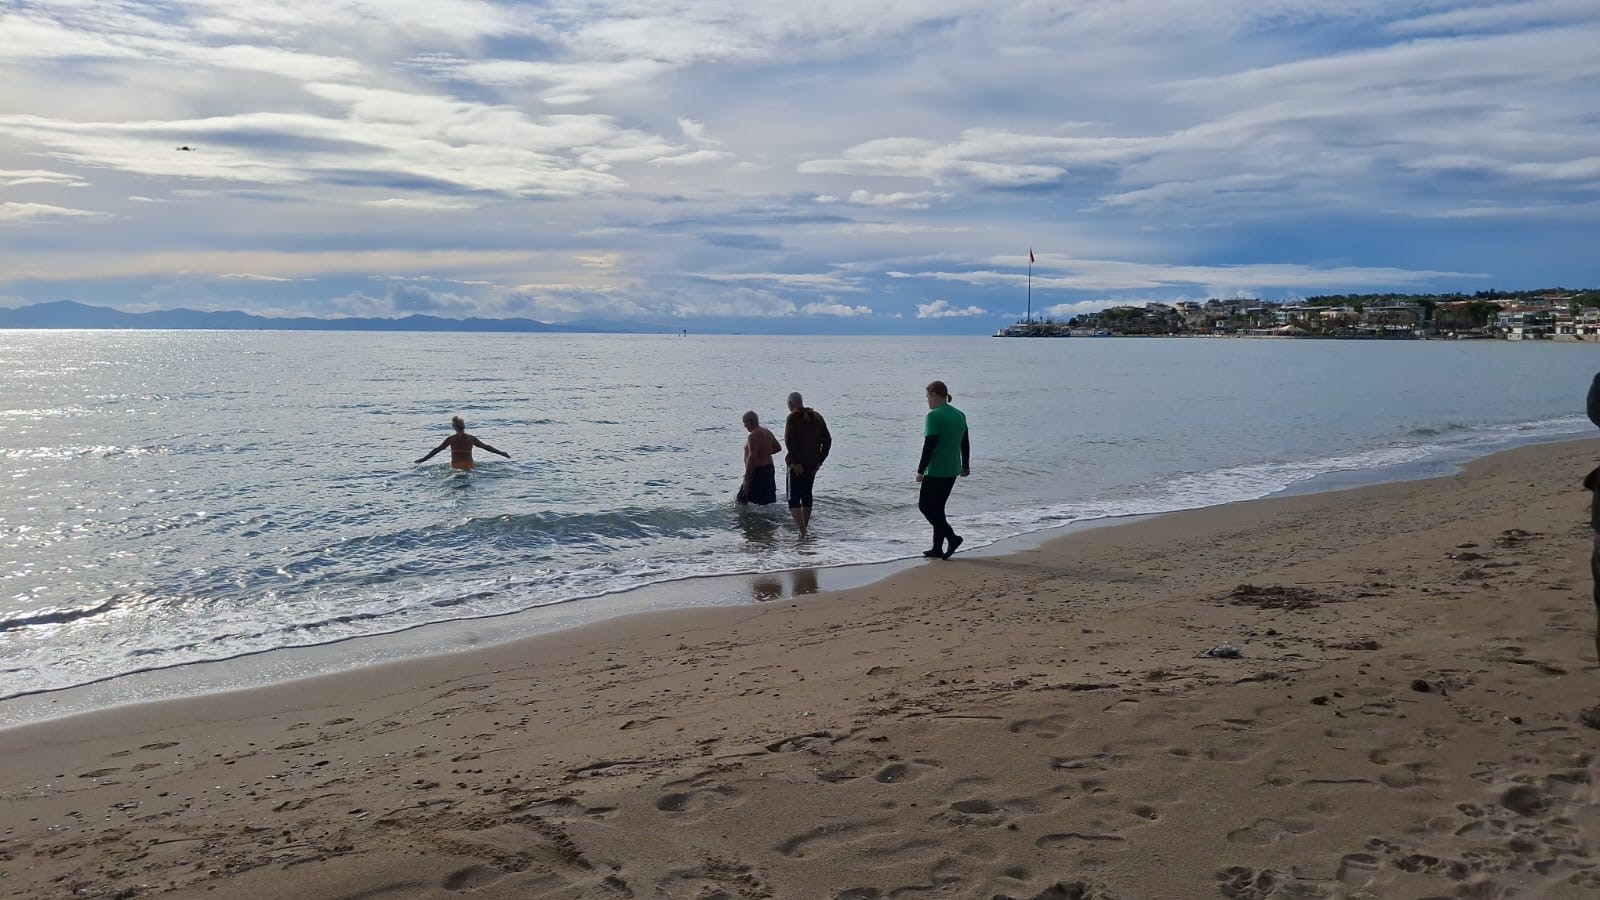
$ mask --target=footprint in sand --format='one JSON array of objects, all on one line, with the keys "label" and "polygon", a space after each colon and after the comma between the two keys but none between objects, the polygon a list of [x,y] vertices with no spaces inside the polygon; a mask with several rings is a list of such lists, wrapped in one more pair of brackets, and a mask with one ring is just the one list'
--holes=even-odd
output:
[{"label": "footprint in sand", "polygon": [[1060,770],[1078,770],[1103,771],[1119,767],[1127,761],[1125,757],[1117,756],[1107,753],[1098,753],[1092,755],[1072,757],[1057,757],[1052,760],[1050,768]]},{"label": "footprint in sand", "polygon": [[928,774],[930,770],[940,768],[940,763],[930,759],[915,759],[909,762],[891,764],[882,768],[872,776],[873,780],[885,784],[903,784],[913,782]]},{"label": "footprint in sand", "polygon": [[949,804],[945,809],[931,817],[930,822],[957,829],[980,828],[995,828],[1008,822],[1007,809],[1001,804],[985,798],[969,798]]},{"label": "footprint in sand", "polygon": [[[761,880],[753,867],[734,860],[707,854],[696,866],[671,870],[657,882],[657,892],[651,896],[707,898],[765,898],[773,896],[772,892]],[[862,900],[878,897],[874,889],[863,889],[872,892],[855,895]],[[621,896],[632,897],[631,891]]]},{"label": "footprint in sand", "polygon": [[529,812],[547,818],[571,820],[581,819],[602,820],[609,818],[617,812],[617,808],[613,806],[588,806],[572,797],[563,797],[537,803],[524,808]]},{"label": "footprint in sand", "polygon": [[180,742],[158,742],[141,746],[137,749],[144,751],[163,750],[178,746]]},{"label": "footprint in sand", "polygon": [[1231,843],[1258,846],[1266,846],[1290,837],[1308,833],[1314,830],[1314,825],[1309,821],[1298,819],[1281,820],[1269,818],[1258,819],[1249,826],[1242,827],[1229,832],[1225,838]]},{"label": "footprint in sand", "polygon": [[1023,734],[1048,739],[1054,739],[1073,722],[1074,717],[1067,714],[1057,714],[1041,718],[1017,720],[1006,727],[1008,731],[1015,734]]},{"label": "footprint in sand", "polygon": [[1436,765],[1426,762],[1405,763],[1379,775],[1379,781],[1389,788],[1403,790],[1437,782],[1439,779],[1433,775],[1440,769]]},{"label": "footprint in sand", "polygon": [[1037,839],[1034,844],[1041,850],[1078,849],[1093,847],[1104,849],[1124,849],[1127,839],[1115,834],[1100,834],[1076,832],[1047,834]]},{"label": "footprint in sand", "polygon": [[883,837],[895,833],[887,820],[869,820],[860,822],[842,822],[817,827],[783,841],[774,848],[782,855],[793,858],[809,858],[838,849],[843,846]]},{"label": "footprint in sand", "polygon": [[1362,888],[1371,884],[1377,877],[1380,865],[1379,858],[1369,854],[1350,854],[1342,857],[1336,871],[1336,879],[1343,884],[1356,888]]},{"label": "footprint in sand", "polygon": [[499,880],[506,873],[484,865],[473,865],[451,872],[442,882],[442,888],[451,891],[466,891],[478,889]]},{"label": "footprint in sand", "polygon": [[1349,779],[1308,779],[1300,782],[1298,786],[1304,790],[1316,792],[1341,792],[1363,788],[1377,788],[1377,782],[1363,778],[1351,778]]},{"label": "footprint in sand", "polygon": [[1241,866],[1234,866],[1216,873],[1220,895],[1235,900],[1266,900],[1270,898],[1293,897],[1297,900],[1330,897],[1332,893],[1318,883],[1295,878],[1284,873],[1270,869],[1257,870]]},{"label": "footprint in sand", "polygon": [[1104,708],[1104,710],[1119,715],[1132,715],[1140,711],[1140,700],[1133,698],[1123,698]]},{"label": "footprint in sand", "polygon": [[[697,784],[692,780],[688,782],[676,782],[666,785],[670,792],[662,795],[655,802],[656,809],[664,813],[690,821],[697,820],[718,811],[735,807],[743,803],[745,799],[744,793],[731,785],[712,783]],[[690,788],[686,790],[671,791],[673,787]]]}]

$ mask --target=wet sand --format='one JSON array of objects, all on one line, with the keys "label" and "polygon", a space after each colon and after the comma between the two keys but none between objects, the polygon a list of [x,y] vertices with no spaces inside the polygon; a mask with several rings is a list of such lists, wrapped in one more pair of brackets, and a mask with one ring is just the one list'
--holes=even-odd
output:
[{"label": "wet sand", "polygon": [[274,687],[132,706],[0,731],[0,897],[326,898],[1036,898],[1585,898],[1600,895],[1600,732],[1578,722],[1577,711],[1600,701],[1588,563],[1587,494],[1578,487],[1600,450],[1591,440],[1523,448],[1474,463],[1455,477],[1223,506],[1071,534],[1017,554],[929,562],[860,588],[759,604],[643,614],[464,653],[379,666]]}]

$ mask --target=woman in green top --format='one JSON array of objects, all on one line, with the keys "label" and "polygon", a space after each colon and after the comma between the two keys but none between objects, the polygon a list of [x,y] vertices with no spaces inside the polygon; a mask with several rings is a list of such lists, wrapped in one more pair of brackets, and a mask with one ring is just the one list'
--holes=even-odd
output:
[{"label": "woman in green top", "polygon": [[915,481],[920,482],[919,509],[934,529],[932,549],[923,553],[924,557],[948,559],[963,542],[946,520],[945,505],[957,478],[969,476],[970,450],[965,415],[950,404],[951,396],[944,382],[935,380],[926,387],[926,398],[929,410],[925,420],[925,439]]}]

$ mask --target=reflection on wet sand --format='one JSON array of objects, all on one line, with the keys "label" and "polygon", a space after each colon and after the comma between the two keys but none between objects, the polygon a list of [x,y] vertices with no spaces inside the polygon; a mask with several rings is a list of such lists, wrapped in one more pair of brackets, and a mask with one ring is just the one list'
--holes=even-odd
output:
[{"label": "reflection on wet sand", "polygon": [[749,583],[752,595],[756,601],[763,602],[801,596],[818,592],[818,573],[816,569],[807,568],[778,573],[763,573],[752,576]]},{"label": "reflection on wet sand", "polygon": [[818,592],[818,574],[816,569],[807,568],[793,570],[789,573],[791,577],[791,596],[799,596]]},{"label": "reflection on wet sand", "polygon": [[784,595],[782,582],[776,574],[765,573],[751,577],[750,586],[754,599],[760,602],[782,599]]}]

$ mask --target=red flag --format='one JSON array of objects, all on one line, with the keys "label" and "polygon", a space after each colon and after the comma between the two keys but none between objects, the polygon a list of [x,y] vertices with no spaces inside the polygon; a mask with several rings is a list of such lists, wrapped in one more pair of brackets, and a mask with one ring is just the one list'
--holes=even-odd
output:
[{"label": "red flag", "polygon": [[1034,254],[1030,246],[1029,254],[1030,264],[1035,262]]}]

